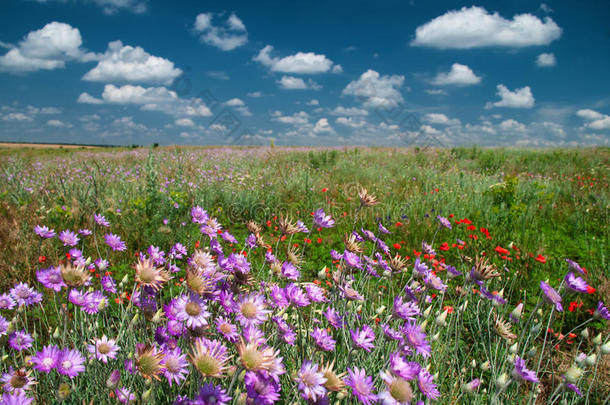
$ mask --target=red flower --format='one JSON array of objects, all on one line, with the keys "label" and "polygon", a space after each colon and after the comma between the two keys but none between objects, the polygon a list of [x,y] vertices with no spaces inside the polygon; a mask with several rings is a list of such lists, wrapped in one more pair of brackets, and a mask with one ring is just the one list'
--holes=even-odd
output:
[{"label": "red flower", "polygon": [[587,287],[587,292],[588,294],[592,294],[596,292],[596,289],[594,287],[588,286]]},{"label": "red flower", "polygon": [[41,255],[38,259],[39,263],[44,263],[46,261],[46,257]]},{"label": "red flower", "polygon": [[448,314],[449,314],[453,313],[454,309],[452,306],[444,306],[443,309],[445,312],[446,310]]},{"label": "red flower", "polygon": [[199,248],[200,244],[200,241],[196,241],[195,246],[195,248]]},{"label": "red flower", "polygon": [[398,221],[398,222],[395,223],[395,226],[398,227],[399,227],[403,225],[402,223]]},{"label": "red flower", "polygon": [[502,246],[497,246],[495,249],[496,252],[500,254],[505,255],[509,254],[509,251],[507,249],[500,247]]},{"label": "red flower", "polygon": [[449,250],[449,246],[446,242],[442,244],[439,248],[440,250],[445,251]]},{"label": "red flower", "polygon": [[540,254],[534,259],[537,261],[543,264],[547,263],[546,262],[546,258]]},{"label": "red flower", "polygon": [[395,243],[394,242],[393,247],[398,250],[401,249],[401,245],[397,243]]},{"label": "red flower", "polygon": [[319,245],[320,244],[322,243],[322,240],[319,236],[316,241]]},{"label": "red flower", "polygon": [[322,188],[321,192],[322,191],[324,193],[328,191],[328,189],[326,188]]}]

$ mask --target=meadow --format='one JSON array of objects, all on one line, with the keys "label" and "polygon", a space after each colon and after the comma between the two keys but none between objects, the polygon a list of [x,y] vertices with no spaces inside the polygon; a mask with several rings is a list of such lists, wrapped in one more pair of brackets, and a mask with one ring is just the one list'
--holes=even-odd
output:
[{"label": "meadow", "polygon": [[606,404],[610,395],[610,264],[609,149],[509,149],[455,148],[451,149],[301,148],[206,148],[162,147],[154,148],[0,149],[0,336],[2,402],[8,404],[88,403],[227,404],[375,404]]}]

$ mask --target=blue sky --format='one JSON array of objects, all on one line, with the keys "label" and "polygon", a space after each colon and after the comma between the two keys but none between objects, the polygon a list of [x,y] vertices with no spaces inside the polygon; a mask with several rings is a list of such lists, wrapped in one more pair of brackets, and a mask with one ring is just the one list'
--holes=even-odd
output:
[{"label": "blue sky", "polygon": [[433,145],[501,145],[546,146],[609,145],[610,136],[610,2],[585,0],[576,7],[571,1],[526,1],[466,3],[453,1],[380,1],[230,2],[127,0],[3,0],[0,27],[0,141],[24,141],[108,144],[269,144],[272,140],[278,145],[367,145],[390,146]]}]

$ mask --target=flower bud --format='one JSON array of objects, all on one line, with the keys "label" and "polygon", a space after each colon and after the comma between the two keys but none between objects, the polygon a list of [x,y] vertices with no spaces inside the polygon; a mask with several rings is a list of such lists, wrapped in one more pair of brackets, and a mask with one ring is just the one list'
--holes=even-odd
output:
[{"label": "flower bud", "polygon": [[376,314],[379,315],[380,315],[385,311],[386,307],[387,306],[383,305],[378,308],[377,307]]},{"label": "flower bud", "polygon": [[589,366],[594,366],[597,360],[597,357],[595,353],[593,354],[592,354],[585,359],[585,364]]},{"label": "flower bud", "polygon": [[156,324],[157,324],[162,322],[164,318],[163,317],[164,312],[163,309],[159,309],[155,314],[152,319],[152,322]]},{"label": "flower bud", "polygon": [[475,359],[474,358],[471,362],[471,367],[475,368],[477,365],[477,363]]},{"label": "flower bud", "polygon": [[518,343],[514,343],[513,345],[509,347],[509,352],[512,354],[516,354],[518,350]]},{"label": "flower bud", "polygon": [[589,333],[589,332],[588,328],[586,328],[581,331],[580,336],[585,339],[588,339],[590,334]]},{"label": "flower bud", "polygon": [[143,402],[148,402],[152,397],[152,388],[150,388],[143,393],[141,398]]},{"label": "flower bud", "polygon": [[610,341],[602,345],[600,349],[601,349],[601,353],[605,355],[610,353]]},{"label": "flower bud", "polygon": [[444,310],[443,312],[436,317],[435,322],[437,325],[438,326],[443,327],[447,326],[446,325],[447,310]]},{"label": "flower bud", "polygon": [[69,384],[65,383],[61,383],[59,386],[57,394],[60,401],[66,400],[71,391],[71,388]]},{"label": "flower bud", "polygon": [[318,279],[322,279],[321,280],[326,278],[326,267],[325,267],[317,273],[317,275]]},{"label": "flower bud", "polygon": [[584,372],[582,369],[575,365],[573,365],[565,372],[565,377],[568,382],[572,384],[576,384]]},{"label": "flower bud", "polygon": [[597,346],[601,345],[602,343],[602,336],[600,332],[598,335],[593,338],[592,342]]},{"label": "flower bud", "polygon": [[498,390],[500,390],[507,386],[509,384],[510,380],[509,375],[506,373],[502,373],[496,380],[496,386]]},{"label": "flower bud", "polygon": [[108,388],[113,389],[117,387],[120,381],[120,374],[119,370],[113,370],[110,374],[108,378],[107,377],[106,385]]},{"label": "flower bud", "polygon": [[430,306],[424,311],[423,316],[423,317],[427,319],[429,316],[431,312],[432,307]]},{"label": "flower bud", "polygon": [[466,393],[471,393],[475,392],[478,388],[481,382],[480,378],[476,378],[469,382],[470,383],[464,384],[462,386],[462,391]]},{"label": "flower bud", "polygon": [[489,361],[485,361],[485,362],[481,364],[481,368],[483,371],[487,371],[489,370],[491,366]]},{"label": "flower bud", "polygon": [[510,314],[509,317],[510,320],[516,323],[520,321],[522,316],[523,310],[523,303],[519,303],[513,310]]}]

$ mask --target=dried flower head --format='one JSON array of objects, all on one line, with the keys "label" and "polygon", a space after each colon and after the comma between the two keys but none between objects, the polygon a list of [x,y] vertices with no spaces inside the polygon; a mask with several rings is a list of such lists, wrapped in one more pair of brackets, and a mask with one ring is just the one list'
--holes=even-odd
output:
[{"label": "dried flower head", "polygon": [[148,379],[155,378],[156,380],[160,380],[159,376],[165,369],[163,365],[164,353],[159,351],[153,346],[146,344],[136,344],[136,365],[137,369],[144,378]]},{"label": "dried flower head", "polygon": [[302,257],[300,257],[298,250],[298,248],[291,244],[287,250],[286,255],[289,262],[296,266],[300,266],[301,265],[303,261]]},{"label": "dried flower head", "polygon": [[378,204],[379,203],[377,200],[375,195],[369,193],[365,188],[361,188],[359,192],[359,197],[361,205],[362,206],[366,207],[370,207]]},{"label": "dried flower head", "polygon": [[237,345],[237,350],[240,362],[245,369],[250,371],[271,370],[273,369],[275,365],[276,353],[270,348],[266,346],[261,346],[260,342],[255,340],[247,343],[242,339]]},{"label": "dried flower head", "polygon": [[205,377],[220,377],[227,371],[227,362],[230,358],[227,354],[227,349],[219,340],[211,340],[204,338],[197,338],[193,346],[193,353],[189,355],[189,358],[194,367]]},{"label": "dried flower head", "polygon": [[140,259],[135,266],[135,279],[139,286],[150,287],[155,290],[159,290],[162,284],[166,282],[170,279],[169,273],[161,268],[156,267],[152,259]]},{"label": "dried flower head", "polygon": [[499,277],[500,275],[493,264],[490,264],[488,258],[482,258],[478,256],[475,259],[475,264],[471,271],[471,277],[476,281],[480,282],[488,280],[492,278]]},{"label": "dried flower head", "polygon": [[334,359],[332,362],[324,364],[320,369],[320,371],[326,379],[324,385],[328,391],[339,392],[345,390],[345,384],[343,378],[346,374],[345,372],[338,374],[334,370]]},{"label": "dried flower head", "polygon": [[506,321],[502,318],[494,314],[495,320],[494,328],[498,335],[510,342],[511,342],[517,339],[517,335],[516,335],[511,331],[511,327],[510,323]]},{"label": "dried flower head", "polygon": [[70,263],[66,263],[65,265],[60,265],[61,275],[66,285],[73,288],[76,287],[80,287],[86,284],[91,278],[90,273],[86,270],[84,266],[75,266]]},{"label": "dried flower head", "polygon": [[280,217],[279,222],[279,228],[280,232],[284,235],[292,235],[297,233],[298,231],[298,227],[294,224],[290,218]]},{"label": "dried flower head", "polygon": [[260,225],[253,221],[248,221],[246,224],[246,226],[250,233],[257,234],[261,233],[262,232],[262,228]]},{"label": "dried flower head", "polygon": [[356,235],[352,234],[347,234],[343,237],[343,241],[345,246],[347,250],[353,253],[358,254],[363,252],[363,248],[361,243],[357,241]]},{"label": "dried flower head", "polygon": [[387,262],[390,268],[395,272],[400,272],[406,268],[407,264],[406,260],[399,255],[398,254],[393,257]]}]

